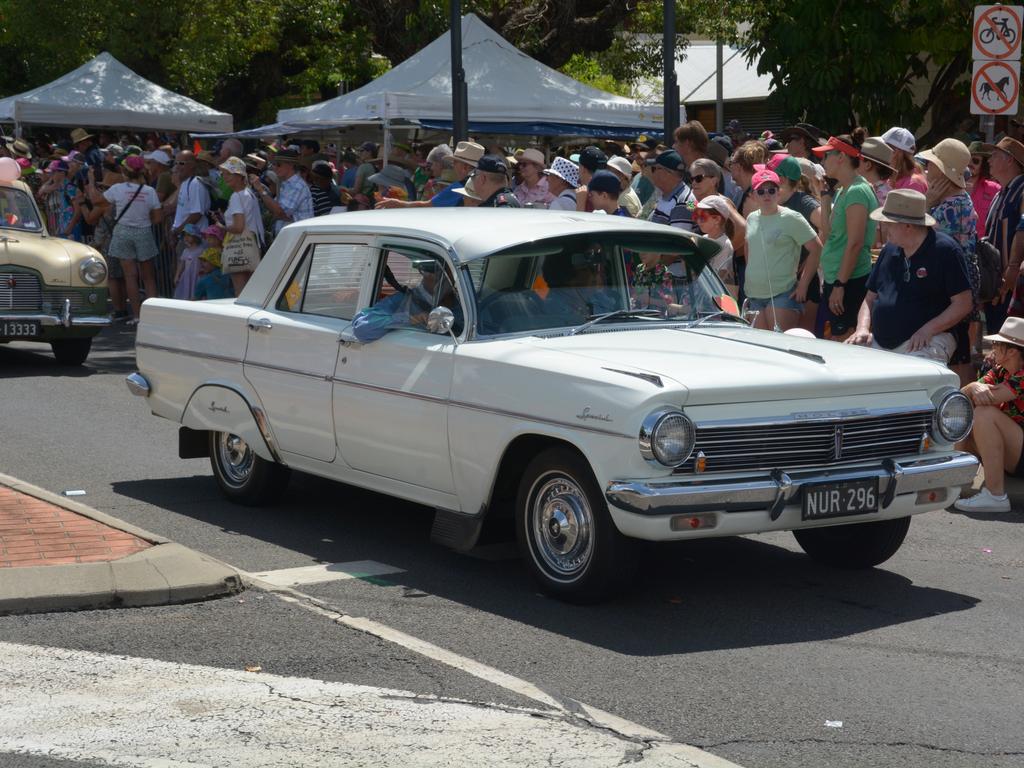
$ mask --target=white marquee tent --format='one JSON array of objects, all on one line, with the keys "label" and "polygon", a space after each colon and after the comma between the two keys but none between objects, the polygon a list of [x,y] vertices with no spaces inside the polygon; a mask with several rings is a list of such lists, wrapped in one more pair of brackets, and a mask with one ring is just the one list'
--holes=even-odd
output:
[{"label": "white marquee tent", "polygon": [[0,100],[0,121],[20,124],[111,127],[195,132],[233,130],[232,117],[144,79],[105,51],[80,67],[47,84],[32,90]]},{"label": "white marquee tent", "polygon": [[[646,104],[589,87],[529,57],[484,24],[475,14],[466,14],[462,20],[463,66],[466,73],[470,130],[489,133],[614,135],[661,131],[662,105]],[[310,106],[279,111],[277,123],[307,130],[344,125],[409,121],[440,129],[449,128],[452,118],[451,41],[448,31],[413,56],[370,83],[350,93]]]}]

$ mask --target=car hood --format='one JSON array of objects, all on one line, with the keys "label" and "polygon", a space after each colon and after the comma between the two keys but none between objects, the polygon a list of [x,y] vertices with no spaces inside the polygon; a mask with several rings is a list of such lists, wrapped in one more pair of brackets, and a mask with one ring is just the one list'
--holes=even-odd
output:
[{"label": "car hood", "polygon": [[40,273],[44,284],[66,286],[72,283],[71,261],[76,262],[93,250],[84,244],[49,236],[15,230],[3,230],[0,235],[5,235],[9,238],[5,243],[0,236],[0,269],[8,265],[28,268],[36,270]]},{"label": "car hood", "polygon": [[531,337],[527,343],[564,355],[597,361],[602,366],[635,368],[673,380],[689,391],[687,401],[694,404],[750,401],[867,394],[908,390],[934,390],[943,380],[953,377],[947,368],[934,363],[878,350],[742,327],[706,325],[692,330],[668,328],[598,332],[549,338]]}]

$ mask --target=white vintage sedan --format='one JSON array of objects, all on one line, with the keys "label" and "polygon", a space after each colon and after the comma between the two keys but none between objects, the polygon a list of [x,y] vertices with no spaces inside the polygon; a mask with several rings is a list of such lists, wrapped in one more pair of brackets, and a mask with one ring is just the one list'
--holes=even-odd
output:
[{"label": "white vintage sedan", "polygon": [[[840,567],[872,567],[894,555],[904,539],[912,515],[949,506],[976,474],[977,460],[952,446],[972,428],[972,406],[958,390],[956,376],[940,365],[883,352],[752,329],[730,309],[724,288],[706,262],[718,245],[676,229],[617,217],[535,210],[424,209],[339,214],[286,226],[238,299],[197,302],[157,299],[144,302],[137,340],[138,368],[127,382],[156,415],[180,423],[179,453],[184,458],[207,456],[225,496],[247,505],[267,502],[284,488],[291,468],[411,500],[434,509],[433,540],[463,550],[514,532],[529,568],[547,592],[575,602],[598,599],[625,581],[635,561],[637,540],[665,541],[789,530],[813,558]],[[668,264],[669,277],[631,288],[626,264]]]}]

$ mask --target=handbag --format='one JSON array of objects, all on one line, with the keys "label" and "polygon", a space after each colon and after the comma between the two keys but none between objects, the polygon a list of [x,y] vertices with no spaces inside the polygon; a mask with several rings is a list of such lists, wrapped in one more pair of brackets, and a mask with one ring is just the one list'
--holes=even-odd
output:
[{"label": "handbag", "polygon": [[260,262],[261,252],[260,245],[255,233],[248,229],[239,234],[226,234],[224,241],[221,257],[222,263],[222,274],[228,274],[254,271]]}]

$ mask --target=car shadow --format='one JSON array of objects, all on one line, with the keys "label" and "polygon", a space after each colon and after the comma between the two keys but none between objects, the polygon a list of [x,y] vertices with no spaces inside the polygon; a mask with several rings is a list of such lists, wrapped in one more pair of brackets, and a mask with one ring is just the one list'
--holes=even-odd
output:
[{"label": "car shadow", "polygon": [[62,365],[56,361],[48,343],[18,341],[0,345],[0,377],[6,378],[27,377],[53,377],[84,378],[99,374],[127,374],[135,371],[135,329],[118,325],[104,329],[94,338],[89,356],[83,365],[76,366]]},{"label": "car shadow", "polygon": [[211,476],[115,482],[114,492],[225,530],[272,543],[325,563],[373,559],[405,570],[383,581],[403,588],[402,597],[415,598],[431,595],[624,654],[646,656],[793,643],[846,637],[875,629],[969,609],[980,601],[972,596],[916,584],[882,567],[863,571],[841,571],[820,566],[801,554],[756,538],[743,537],[645,545],[640,573],[622,595],[600,605],[574,606],[540,596],[519,560],[502,555],[509,549],[496,544],[497,556],[489,559],[458,554],[430,542],[431,510],[356,488],[296,473],[283,500],[272,506],[251,509],[223,501]]}]

